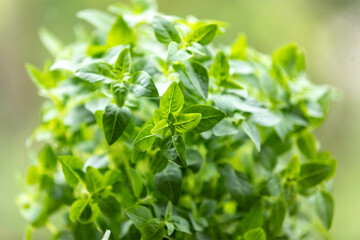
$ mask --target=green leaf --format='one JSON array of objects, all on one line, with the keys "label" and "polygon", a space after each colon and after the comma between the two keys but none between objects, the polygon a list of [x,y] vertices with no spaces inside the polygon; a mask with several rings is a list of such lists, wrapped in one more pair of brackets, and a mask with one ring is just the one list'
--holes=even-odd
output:
[{"label": "green leaf", "polygon": [[123,82],[119,82],[121,83],[114,84],[112,88],[113,92],[112,92],[116,105],[121,108],[125,103],[128,93],[129,89],[128,88],[128,84],[127,84]]},{"label": "green leaf", "polygon": [[40,178],[40,171],[38,167],[33,165],[29,167],[27,171],[26,178],[26,183],[29,185],[33,185],[37,183],[38,183],[38,182]]},{"label": "green leaf", "polygon": [[326,228],[330,229],[332,222],[334,211],[334,201],[332,196],[329,192],[322,191],[318,193],[317,194],[315,199],[316,211],[320,219],[323,223]]},{"label": "green leaf", "polygon": [[182,114],[177,116],[174,125],[176,130],[181,133],[185,133],[188,132],[196,127],[199,123],[201,119],[202,115],[199,113],[188,113],[186,114]]},{"label": "green leaf", "polygon": [[98,205],[102,213],[111,218],[115,217],[120,214],[121,208],[120,210],[120,205],[117,199],[113,196],[111,195],[109,195],[105,197],[100,197],[102,198],[98,199]]},{"label": "green leaf", "polygon": [[163,43],[168,44],[172,41],[179,43],[181,42],[181,40],[180,36],[172,22],[167,21],[165,18],[159,16],[155,16],[153,19],[153,26],[155,33],[155,35],[158,40],[158,41]]},{"label": "green leaf", "polygon": [[300,150],[309,160],[316,159],[317,156],[316,143],[315,137],[309,132],[303,132],[299,137],[297,141],[298,146]]},{"label": "green leaf", "polygon": [[229,62],[225,54],[221,51],[219,51],[215,57],[213,62],[211,66],[210,72],[213,77],[218,81],[220,86],[225,82],[226,82],[229,77],[229,75],[230,67]]},{"label": "green leaf", "polygon": [[304,188],[310,188],[315,186],[319,184],[327,178],[328,176],[332,171],[332,165],[328,164],[314,163],[306,163],[301,165],[301,169],[299,178],[298,183]]},{"label": "green leaf", "polygon": [[244,234],[244,240],[266,240],[266,235],[263,229],[261,228],[257,228],[250,230]]},{"label": "green leaf", "polygon": [[111,145],[121,136],[128,124],[130,120],[131,114],[128,108],[120,108],[113,104],[109,104],[105,109],[104,111],[102,120],[104,131],[105,136],[108,144]]},{"label": "green leaf", "polygon": [[175,215],[174,215],[168,220],[173,223],[175,227],[175,230],[178,231],[190,234],[192,234],[190,228],[190,226],[187,220],[179,216]]},{"label": "green leaf", "polygon": [[125,45],[131,44],[133,41],[133,34],[131,29],[123,18],[123,17],[119,15],[116,20],[114,24],[112,26],[107,38],[107,44],[108,46]]},{"label": "green leaf", "polygon": [[243,60],[245,60],[247,55],[246,49],[247,45],[247,39],[245,34],[240,34],[235,41],[231,47],[231,52],[230,57],[233,58]]},{"label": "green leaf", "polygon": [[296,156],[292,158],[289,163],[286,170],[286,177],[291,180],[299,178],[300,172],[301,167],[299,158]]},{"label": "green leaf", "polygon": [[102,62],[97,62],[86,65],[85,67],[80,68],[74,73],[76,77],[80,78],[91,83],[100,82],[108,83],[112,82],[115,77],[112,72],[111,73],[112,68],[109,64]]},{"label": "green leaf", "polygon": [[58,159],[61,164],[63,173],[65,177],[66,182],[70,185],[69,186],[73,188],[76,187],[79,182],[85,183],[84,182],[84,174],[82,170],[83,164],[83,163],[79,158],[72,156],[59,156]]},{"label": "green leaf", "polygon": [[289,44],[289,45],[282,47],[274,52],[273,55],[273,61],[275,65],[279,66],[283,69],[291,76],[295,76],[300,73],[304,72],[306,68],[304,52],[301,50],[299,50],[297,45],[295,44]]},{"label": "green leaf", "polygon": [[148,124],[142,128],[136,137],[133,143],[134,148],[135,148],[141,151],[144,151],[152,145],[155,138],[152,134],[151,131],[152,130],[154,126],[152,124]]},{"label": "green leaf", "polygon": [[87,21],[95,27],[102,30],[109,30],[115,19],[115,17],[105,12],[95,9],[86,9],[78,12],[76,16],[81,19]]},{"label": "green leaf", "polygon": [[201,96],[206,100],[208,96],[209,82],[209,78],[208,73],[206,69],[201,63],[193,61],[191,61],[186,64],[186,72],[191,82],[200,95]]},{"label": "green leaf", "polygon": [[211,43],[215,36],[218,29],[218,28],[217,24],[206,24],[208,25],[203,25],[196,28],[190,35],[188,39],[189,43],[197,42],[198,43],[202,45],[206,45]]},{"label": "green leaf", "polygon": [[225,114],[221,111],[214,108],[210,106],[202,105],[193,105],[188,108],[184,110],[184,113],[200,113],[201,115],[201,119],[198,125],[196,126],[194,130],[196,130],[200,132],[203,132],[211,129],[225,117]]},{"label": "green leaf", "polygon": [[176,167],[170,164],[161,172],[156,174],[155,179],[155,183],[156,189],[162,193],[164,195],[175,205],[178,203],[181,193],[182,178],[181,171]]},{"label": "green leaf", "polygon": [[164,222],[163,222],[158,219],[151,219],[145,226],[142,232],[141,239],[142,240],[163,240],[163,238],[165,234],[165,226]]},{"label": "green leaf", "polygon": [[181,135],[173,135],[175,136],[170,136],[166,138],[163,140],[161,149],[163,154],[168,160],[173,161],[182,167],[187,167],[186,158],[185,143]]},{"label": "green leaf", "polygon": [[241,219],[239,227],[243,233],[248,232],[249,230],[257,228],[262,226],[263,222],[263,206],[261,202],[260,201],[257,203],[252,207],[248,213],[245,213],[243,218]]},{"label": "green leaf", "polygon": [[184,97],[180,88],[177,83],[177,82],[173,81],[169,87],[163,95],[160,100],[160,112],[161,110],[163,116],[166,117],[171,113],[175,115],[179,114],[183,107],[184,103]]},{"label": "green leaf", "polygon": [[162,119],[164,120],[160,120],[151,130],[151,134],[158,137],[163,138],[167,134],[169,125],[166,119]]},{"label": "green leaf", "polygon": [[39,34],[41,40],[43,44],[50,53],[55,57],[61,52],[64,47],[63,43],[54,35],[45,28],[41,28],[43,29],[40,29]]},{"label": "green leaf", "polygon": [[227,164],[219,167],[219,171],[221,175],[225,180],[225,185],[232,198],[238,202],[240,210],[241,209],[248,209],[254,202],[255,193],[252,185],[245,179],[238,177],[236,173],[232,167]]},{"label": "green leaf", "polygon": [[130,51],[128,47],[126,47],[120,52],[117,59],[115,63],[115,69],[117,70],[117,74],[121,77],[123,77],[126,73],[130,73],[131,69],[131,56]]},{"label": "green leaf", "polygon": [[175,42],[171,42],[169,45],[168,49],[167,60],[170,61],[185,61],[191,58],[193,55],[184,49],[180,49],[179,44],[178,44]]},{"label": "green leaf", "polygon": [[244,131],[254,143],[256,147],[256,148],[259,152],[261,148],[261,137],[259,132],[256,126],[250,122],[246,121],[244,121],[241,125]]},{"label": "green leaf", "polygon": [[54,152],[50,145],[46,144],[44,147],[40,152],[38,158],[39,163],[41,167],[47,170],[49,170],[51,171],[56,169],[57,163],[57,157]]},{"label": "green leaf", "polygon": [[92,166],[88,166],[86,169],[85,177],[86,183],[86,187],[89,192],[92,193],[98,192],[100,190],[104,188],[104,184],[103,177],[99,171],[93,167]]},{"label": "green leaf", "polygon": [[168,159],[166,159],[164,155],[163,155],[161,151],[158,151],[150,160],[150,169],[153,174],[155,174],[161,171],[166,167],[168,163]]},{"label": "green leaf", "polygon": [[283,188],[283,196],[286,203],[288,207],[291,207],[294,203],[296,199],[297,191],[297,186],[295,181],[288,181],[284,183]]},{"label": "green leaf", "polygon": [[128,170],[131,184],[133,191],[134,195],[137,197],[139,197],[143,189],[143,183],[141,175],[134,169],[130,168]]},{"label": "green leaf", "polygon": [[158,97],[159,95],[156,87],[150,75],[144,71],[139,71],[141,72],[136,72],[132,77],[130,82],[132,90],[133,93],[138,96],[151,97]]},{"label": "green leaf", "polygon": [[89,200],[85,198],[81,198],[83,199],[79,199],[73,202],[70,208],[69,217],[72,222],[76,222],[80,217],[84,211],[87,206],[88,206]]},{"label": "green leaf", "polygon": [[277,199],[271,206],[271,212],[268,221],[269,229],[273,235],[275,235],[281,232],[286,213],[286,205],[283,199]]},{"label": "green leaf", "polygon": [[125,211],[126,215],[130,218],[131,222],[135,225],[135,227],[141,231],[143,231],[148,222],[153,218],[150,210],[147,208],[143,206],[134,206],[136,207],[127,208]]},{"label": "green leaf", "polygon": [[107,171],[105,175],[104,176],[104,185],[107,186],[111,185],[119,181],[120,181],[123,176],[119,169],[112,169],[108,171]]}]

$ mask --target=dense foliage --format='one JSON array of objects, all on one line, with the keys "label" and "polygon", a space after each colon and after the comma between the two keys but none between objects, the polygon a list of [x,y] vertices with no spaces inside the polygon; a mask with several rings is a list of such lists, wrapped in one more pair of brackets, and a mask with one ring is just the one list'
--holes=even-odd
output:
[{"label": "dense foliage", "polygon": [[202,21],[192,17],[185,19],[159,13],[149,1],[137,0],[132,7],[121,4],[110,5],[109,10],[117,16],[93,9],[79,12],[78,17],[90,23],[94,30],[78,25],[75,32],[77,41],[66,46],[46,30],[41,30],[41,39],[54,57],[40,70],[30,64],[26,66],[30,76],[45,99],[42,111],[42,123],[29,139],[28,144],[33,150],[40,149],[38,154],[32,154],[33,163],[27,171],[26,184],[22,185],[23,193],[16,199],[22,214],[29,223],[25,238],[30,239],[35,228],[48,227],[54,239],[136,239],[147,240],[180,239],[215,240],[219,239],[250,240],[279,239],[329,239],[334,205],[331,193],[331,180],[337,165],[328,152],[321,152],[312,132],[324,121],[335,92],[327,86],[316,86],[306,78],[304,52],[293,43],[275,51],[271,57],[262,54],[247,45],[246,37],[242,35],[230,46],[215,47],[212,43],[213,39],[224,32],[225,23],[211,20]]}]

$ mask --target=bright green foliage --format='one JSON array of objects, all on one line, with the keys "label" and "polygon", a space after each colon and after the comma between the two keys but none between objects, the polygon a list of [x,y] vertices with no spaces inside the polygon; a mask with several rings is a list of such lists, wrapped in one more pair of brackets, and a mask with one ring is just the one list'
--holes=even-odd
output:
[{"label": "bright green foliage", "polygon": [[30,239],[34,228],[49,227],[54,239],[114,240],[118,239],[133,240],[194,239],[201,240],[330,239],[328,231],[332,222],[334,203],[331,193],[331,181],[336,168],[336,161],[326,152],[320,152],[319,145],[312,132],[324,121],[336,92],[331,87],[314,85],[307,77],[304,52],[293,43],[280,49],[271,56],[263,55],[247,45],[246,35],[241,34],[231,46],[216,47],[212,41],[225,31],[223,23],[216,21],[203,21],[192,17],[187,19],[161,14],[156,11],[156,5],[149,0],[135,0],[132,8],[119,3],[109,7],[112,14],[94,9],[81,11],[77,16],[91,24],[94,31],[88,32],[89,28],[77,27],[76,42],[66,46],[46,29],[41,31],[41,39],[55,59],[47,61],[41,70],[27,63],[28,73],[46,100],[42,112],[42,123],[28,140],[32,147],[43,146],[28,171],[22,193],[17,200],[21,213],[29,223],[25,238]]}]

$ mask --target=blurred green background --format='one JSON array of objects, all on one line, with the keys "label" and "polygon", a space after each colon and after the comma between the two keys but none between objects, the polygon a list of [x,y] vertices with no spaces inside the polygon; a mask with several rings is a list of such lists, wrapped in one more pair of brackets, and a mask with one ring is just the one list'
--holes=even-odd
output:
[{"label": "blurred green background", "polygon": [[[246,32],[250,44],[260,51],[268,53],[289,42],[296,42],[306,50],[307,58],[308,72],[312,80],[318,83],[326,83],[334,85],[343,92],[342,100],[334,104],[325,125],[316,132],[324,150],[330,150],[338,160],[338,170],[335,178],[334,189],[336,208],[332,231],[334,239],[351,240],[360,239],[360,155],[360,80],[360,1],[356,0],[226,0],[159,0],[160,11],[181,16],[194,15],[200,18],[213,18],[229,22],[229,29],[226,35],[219,38],[217,42],[230,43],[239,32]],[[78,10],[86,8],[96,8],[105,9],[107,5],[117,1],[110,0],[0,0],[0,210],[0,240],[22,239],[24,223],[13,201],[19,191],[16,184],[15,171],[24,174],[29,164],[25,146],[25,139],[40,122],[40,107],[42,100],[37,95],[37,91],[25,73],[24,62],[30,62],[39,67],[49,55],[42,46],[38,38],[38,29],[43,26],[47,27],[65,42],[73,40],[72,27],[76,21],[75,14]]]}]

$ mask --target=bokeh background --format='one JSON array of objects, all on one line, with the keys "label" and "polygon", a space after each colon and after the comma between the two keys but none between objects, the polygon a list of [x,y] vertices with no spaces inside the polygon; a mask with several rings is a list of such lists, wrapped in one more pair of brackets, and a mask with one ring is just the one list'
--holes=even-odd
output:
[{"label": "bokeh background", "polygon": [[[239,32],[246,32],[250,44],[260,51],[271,54],[276,48],[289,42],[296,42],[306,50],[308,71],[312,80],[318,83],[325,83],[334,85],[342,91],[342,100],[333,104],[328,120],[316,133],[321,142],[323,150],[330,150],[338,160],[338,170],[335,178],[334,189],[336,208],[332,231],[334,239],[351,240],[360,239],[360,86],[360,0],[355,0],[225,0],[159,0],[160,11],[181,16],[194,15],[200,18],[213,18],[229,22],[229,29],[226,35],[219,38],[218,42],[230,43]],[[104,9],[115,0],[0,0],[0,239],[8,240],[22,239],[25,224],[17,210],[14,200],[19,191],[16,182],[15,173],[24,174],[29,164],[25,146],[25,139],[40,122],[40,106],[42,101],[24,69],[24,62],[30,62],[39,66],[50,56],[42,46],[37,34],[40,27],[45,26],[58,36],[65,42],[73,41],[72,28],[77,20],[74,13],[85,8],[97,8]],[[45,231],[39,235],[38,239],[47,239]]]}]

